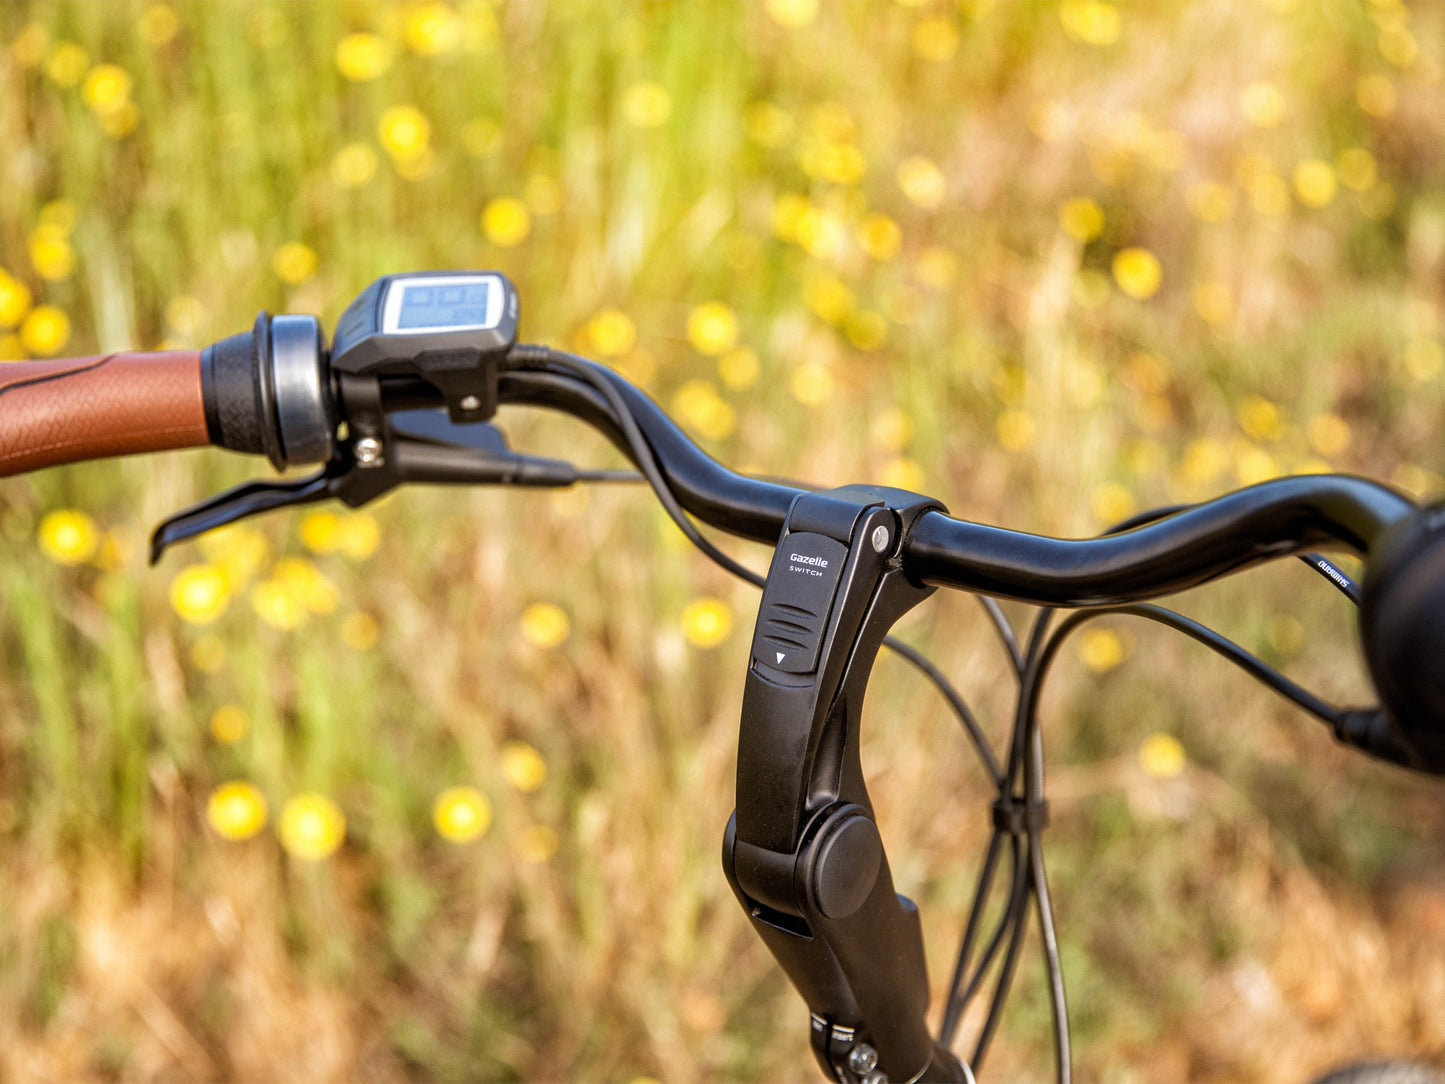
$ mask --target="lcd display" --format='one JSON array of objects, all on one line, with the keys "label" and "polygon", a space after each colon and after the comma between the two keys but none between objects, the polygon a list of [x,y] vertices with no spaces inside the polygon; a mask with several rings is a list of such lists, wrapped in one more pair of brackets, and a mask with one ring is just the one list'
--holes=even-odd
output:
[{"label": "lcd display", "polygon": [[493,284],[489,281],[482,279],[468,282],[433,285],[421,283],[405,283],[396,325],[397,330],[425,328],[442,328],[455,329],[488,327],[489,294]]}]

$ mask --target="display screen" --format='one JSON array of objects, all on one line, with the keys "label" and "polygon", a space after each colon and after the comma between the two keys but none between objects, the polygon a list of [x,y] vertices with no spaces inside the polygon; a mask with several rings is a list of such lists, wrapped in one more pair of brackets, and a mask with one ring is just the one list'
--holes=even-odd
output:
[{"label": "display screen", "polygon": [[471,281],[434,285],[419,283],[405,283],[395,326],[399,330],[426,328],[484,328],[489,326],[488,316],[490,295],[493,285],[489,280],[479,279]]}]

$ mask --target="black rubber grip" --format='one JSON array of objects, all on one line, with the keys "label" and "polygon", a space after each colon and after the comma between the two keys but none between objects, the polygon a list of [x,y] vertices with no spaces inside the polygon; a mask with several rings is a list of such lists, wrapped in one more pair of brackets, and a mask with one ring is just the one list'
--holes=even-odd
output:
[{"label": "black rubber grip", "polygon": [[202,355],[202,382],[207,424],[213,444],[235,451],[263,455],[265,450],[257,407],[256,384],[258,366],[253,333],[248,331],[219,341],[206,348]]},{"label": "black rubber grip", "polygon": [[265,455],[279,471],[286,463],[279,436],[269,353],[269,315],[262,311],[251,331],[220,340],[203,350],[201,368],[202,388],[207,426],[213,445],[240,452]]}]

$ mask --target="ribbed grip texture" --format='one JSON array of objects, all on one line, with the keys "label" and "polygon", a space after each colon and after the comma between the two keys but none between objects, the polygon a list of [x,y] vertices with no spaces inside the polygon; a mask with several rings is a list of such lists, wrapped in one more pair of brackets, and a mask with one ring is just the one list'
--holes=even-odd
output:
[{"label": "ribbed grip texture", "polygon": [[0,365],[0,476],[7,476],[54,465],[112,456],[206,445],[210,443],[203,404],[199,351],[170,351],[17,362]]},{"label": "ribbed grip texture", "polygon": [[258,362],[255,353],[253,332],[246,332],[219,341],[206,349],[205,365],[207,370],[206,398],[212,440],[217,446],[244,453],[264,454],[266,449],[262,438],[256,392]]}]

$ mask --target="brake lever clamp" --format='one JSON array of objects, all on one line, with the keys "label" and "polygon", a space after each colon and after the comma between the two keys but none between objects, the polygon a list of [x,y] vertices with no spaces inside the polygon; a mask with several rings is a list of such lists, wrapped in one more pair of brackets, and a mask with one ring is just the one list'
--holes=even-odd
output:
[{"label": "brake lever clamp", "polygon": [[908,579],[898,558],[902,542],[921,514],[947,510],[935,500],[892,488],[858,485],[798,496],[789,511],[763,591],[744,691],[738,755],[736,809],[724,834],[724,874],[755,928],[810,1008],[812,1048],[825,1073],[845,1084],[883,1084],[887,1081],[966,1080],[967,1070],[950,1051],[935,1044],[925,1025],[928,989],[920,922],[915,904],[896,893],[861,771],[858,724],[874,657],[894,622],[936,590]]}]

